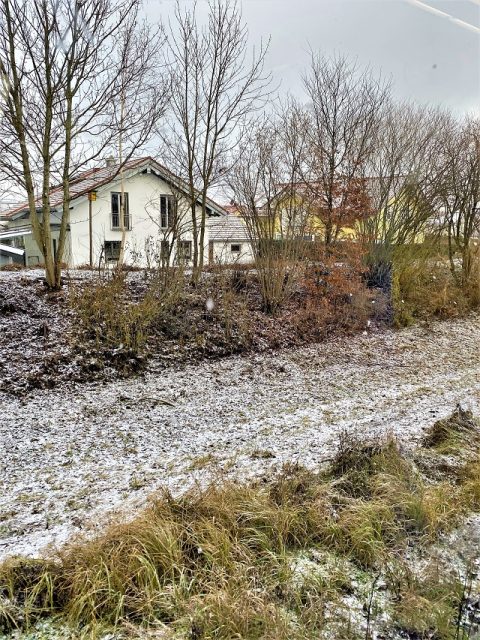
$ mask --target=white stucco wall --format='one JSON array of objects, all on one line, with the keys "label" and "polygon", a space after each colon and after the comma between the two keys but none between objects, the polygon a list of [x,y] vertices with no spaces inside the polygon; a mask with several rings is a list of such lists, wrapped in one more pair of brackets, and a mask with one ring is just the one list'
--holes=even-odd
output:
[{"label": "white stucco wall", "polygon": [[[125,260],[127,264],[143,267],[153,267],[164,262],[159,255],[162,241],[167,240],[171,249],[170,263],[176,262],[177,241],[189,241],[193,252],[193,239],[190,207],[186,199],[167,182],[154,173],[132,172],[126,174],[123,181],[124,191],[128,194],[131,229],[126,231],[126,247]],[[101,259],[105,261],[104,242],[113,241],[120,242],[122,237],[121,229],[112,229],[111,193],[122,191],[120,177],[98,189],[96,199],[91,203],[93,228],[93,264],[98,265]],[[67,235],[63,261],[73,268],[88,264],[90,251],[89,232],[89,202],[86,195],[72,200],[70,210],[69,231]],[[211,215],[206,222],[204,245],[204,264],[229,264],[254,262],[251,243],[247,240],[223,239],[230,236],[224,233],[221,240],[217,238],[219,218]],[[160,228],[160,195],[176,195],[178,199],[177,208],[177,222],[175,229],[165,230]],[[27,264],[36,264],[42,261],[41,254],[31,234],[25,234],[24,241]],[[57,245],[60,216],[53,208],[51,214],[53,251]],[[28,214],[8,222],[8,228],[20,227],[29,228]],[[241,244],[241,252],[231,252],[231,244]],[[197,205],[197,216],[201,220],[201,208]],[[210,246],[210,237],[215,239]],[[190,259],[186,266],[193,264]]]},{"label": "white stucco wall", "polygon": [[[213,264],[248,264],[254,262],[254,257],[251,242],[246,240],[240,241],[231,241],[213,241]],[[231,245],[241,245],[241,252],[231,252]]]},{"label": "white stucco wall", "polygon": [[[126,231],[126,263],[144,267],[148,265],[148,253],[152,261],[158,253],[160,240],[167,239],[172,240],[172,234],[160,229],[160,195],[173,193],[170,185],[154,174],[138,173],[124,178],[124,191],[128,193],[131,230]],[[98,265],[104,241],[120,241],[122,236],[121,230],[112,229],[111,220],[111,192],[121,192],[120,179],[97,190],[97,199],[92,204],[93,234],[93,251],[94,263]],[[89,203],[86,196],[72,202],[73,207],[70,212],[70,244],[67,257],[69,266],[74,267],[89,263]],[[185,200],[178,203],[179,227],[179,240],[192,241],[190,216]],[[205,234],[205,259],[208,255],[208,227]],[[198,212],[200,217],[200,206]]]}]

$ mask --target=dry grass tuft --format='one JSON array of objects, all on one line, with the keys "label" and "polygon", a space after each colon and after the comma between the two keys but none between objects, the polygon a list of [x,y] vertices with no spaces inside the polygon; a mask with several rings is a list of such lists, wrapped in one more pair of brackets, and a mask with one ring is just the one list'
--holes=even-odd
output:
[{"label": "dry grass tuft", "polygon": [[59,567],[55,563],[42,560],[19,558],[13,557],[0,565],[0,630],[8,631],[19,626],[25,626],[56,609],[59,604],[59,594],[56,589],[56,579]]},{"label": "dry grass tuft", "polygon": [[471,445],[475,445],[480,437],[480,428],[471,411],[463,410],[459,404],[453,413],[447,418],[435,422],[430,429],[428,429],[423,440],[423,446],[427,448],[435,448],[438,453],[454,453]]},{"label": "dry grass tuft", "polygon": [[367,442],[357,434],[343,432],[340,436],[338,449],[331,467],[331,475],[336,481],[335,486],[343,493],[353,498],[368,497],[372,495],[372,480],[378,473],[385,473],[402,476],[410,471],[411,466],[402,455],[395,440],[389,438],[384,441],[375,441]]},{"label": "dry grass tuft", "polygon": [[[286,465],[272,481],[244,485],[228,481],[202,489],[197,487],[178,497],[165,493],[157,496],[141,514],[129,523],[112,526],[100,537],[71,544],[62,550],[55,562],[14,560],[0,566],[0,618],[3,628],[27,627],[44,615],[57,615],[74,629],[87,630],[92,638],[98,637],[101,630],[129,625],[168,629],[173,636],[209,640],[297,640],[320,637],[328,627],[331,611],[343,612],[343,597],[352,587],[341,563],[374,574],[395,563],[407,545],[432,541],[452,527],[468,509],[480,507],[480,465],[470,466],[453,482],[427,483],[391,437],[383,442],[365,443],[344,434],[330,470],[319,474],[296,465]],[[395,616],[398,625],[417,634],[438,633],[439,639],[451,637],[442,630],[453,628],[457,594],[456,585],[442,586],[443,582],[430,576],[421,583],[405,571],[394,570],[389,585],[396,597]],[[349,625],[342,627],[342,638],[355,637]],[[301,559],[306,558],[308,571],[300,572]],[[339,559],[329,564],[321,559],[328,556]]]},{"label": "dry grass tuft", "polygon": [[414,575],[403,567],[396,567],[397,572],[404,572],[403,581],[397,583],[395,587],[397,591],[396,598],[393,608],[393,617],[396,627],[407,633],[408,637],[423,638],[436,638],[440,640],[451,640],[469,637],[463,635],[458,624],[458,612],[461,605],[463,586],[457,577],[445,571],[444,567],[435,562],[429,562],[419,575]]}]

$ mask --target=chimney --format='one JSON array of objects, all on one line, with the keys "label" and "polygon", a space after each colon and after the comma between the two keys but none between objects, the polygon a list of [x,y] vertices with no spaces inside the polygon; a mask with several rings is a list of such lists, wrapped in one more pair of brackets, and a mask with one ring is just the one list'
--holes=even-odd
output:
[{"label": "chimney", "polygon": [[115,166],[116,162],[116,159],[113,157],[115,156],[110,156],[106,158],[106,167],[109,168]]}]

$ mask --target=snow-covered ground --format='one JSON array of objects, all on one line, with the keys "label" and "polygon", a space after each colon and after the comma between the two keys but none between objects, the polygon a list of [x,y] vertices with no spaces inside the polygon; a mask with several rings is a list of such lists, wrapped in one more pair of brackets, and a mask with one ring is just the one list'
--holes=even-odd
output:
[{"label": "snow-covered ground", "polygon": [[391,431],[408,445],[414,444],[427,425],[451,412],[458,402],[480,414],[480,316],[471,314],[468,318],[398,331],[385,331],[267,355],[238,356],[169,370],[151,364],[147,373],[136,379],[40,391],[23,398],[0,395],[0,558],[13,554],[37,554],[50,544],[58,545],[77,532],[93,530],[106,521],[109,515],[129,514],[154,491],[164,486],[176,491],[216,475],[259,476],[289,460],[313,466],[331,457],[340,430],[353,428],[366,436]]}]

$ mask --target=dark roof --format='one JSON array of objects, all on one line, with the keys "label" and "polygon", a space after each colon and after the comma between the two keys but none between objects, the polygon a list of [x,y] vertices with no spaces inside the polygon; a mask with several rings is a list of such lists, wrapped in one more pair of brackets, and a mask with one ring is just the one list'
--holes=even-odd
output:
[{"label": "dark roof", "polygon": [[32,227],[29,225],[8,228],[0,225],[0,243],[2,239],[29,234],[33,233],[32,232]]},{"label": "dark roof", "polygon": [[[117,164],[89,169],[71,179],[70,184],[71,200],[84,196],[90,192],[98,189],[117,178],[121,171],[130,172],[136,169],[141,170],[149,166],[153,168],[156,174],[185,193],[187,188],[182,180],[150,156],[131,160],[121,165]],[[52,208],[60,206],[63,201],[63,190],[61,185],[50,189],[50,204]],[[13,217],[17,214],[28,210],[28,201],[8,211],[2,212],[2,217],[6,219]],[[211,199],[207,197],[207,206],[221,215],[225,213],[224,209]],[[41,196],[36,201],[41,206]]]}]

